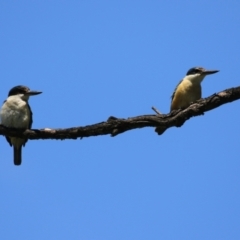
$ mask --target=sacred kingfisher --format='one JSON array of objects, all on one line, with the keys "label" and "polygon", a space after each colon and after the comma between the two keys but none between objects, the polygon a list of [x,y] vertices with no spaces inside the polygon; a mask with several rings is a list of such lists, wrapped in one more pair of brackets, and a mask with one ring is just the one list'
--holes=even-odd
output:
[{"label": "sacred kingfisher", "polygon": [[[202,95],[201,87],[201,83],[206,76],[212,74],[219,72],[219,70],[207,70],[201,67],[194,67],[190,69],[189,69],[186,75],[179,83],[176,87],[171,97],[171,104],[170,111],[174,110],[187,108],[190,104],[200,99]],[[162,127],[157,127],[155,131],[159,133],[157,134],[162,134],[166,129]]]},{"label": "sacred kingfisher", "polygon": [[[32,117],[32,112],[28,102],[30,96],[41,94],[43,92],[35,91],[31,91],[28,87],[19,85],[19,86],[14,87],[9,91],[8,98],[4,102],[0,111],[1,123],[3,125],[10,128],[23,129],[31,129],[32,123],[33,122]],[[24,138],[10,137],[7,136],[6,139],[11,147],[13,144],[14,154],[14,165],[21,165],[21,149],[26,143],[28,139]]]}]

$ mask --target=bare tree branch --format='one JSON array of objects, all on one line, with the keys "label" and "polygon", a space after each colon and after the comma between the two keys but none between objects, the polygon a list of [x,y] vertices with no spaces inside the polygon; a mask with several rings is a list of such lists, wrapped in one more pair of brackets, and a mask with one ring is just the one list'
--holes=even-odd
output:
[{"label": "bare tree branch", "polygon": [[[202,115],[206,112],[216,108],[224,104],[240,99],[240,87],[236,87],[222,91],[207,98],[201,99],[196,102],[191,104],[188,108],[181,110],[173,111],[168,114],[159,114],[160,112],[156,115],[144,115],[125,119],[123,118],[109,117],[107,121],[95,124],[82,127],[78,127],[63,129],[48,129],[48,128],[36,130],[37,129],[25,130],[19,130],[7,128],[0,124],[0,135],[3,135],[19,137],[25,137],[29,139],[58,139],[62,140],[67,139],[74,139],[93,136],[105,135],[110,134],[111,136],[115,136],[126,131],[138,128],[163,126],[166,129],[174,126],[179,127],[183,125],[185,121],[186,121],[192,117]],[[156,108],[154,108],[157,112]]]}]

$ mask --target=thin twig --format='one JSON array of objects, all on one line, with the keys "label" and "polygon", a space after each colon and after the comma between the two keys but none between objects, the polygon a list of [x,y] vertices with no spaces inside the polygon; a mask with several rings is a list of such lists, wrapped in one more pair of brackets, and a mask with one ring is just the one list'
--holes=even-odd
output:
[{"label": "thin twig", "polygon": [[162,115],[160,111],[154,107],[152,107],[152,110],[156,112],[158,115]]}]

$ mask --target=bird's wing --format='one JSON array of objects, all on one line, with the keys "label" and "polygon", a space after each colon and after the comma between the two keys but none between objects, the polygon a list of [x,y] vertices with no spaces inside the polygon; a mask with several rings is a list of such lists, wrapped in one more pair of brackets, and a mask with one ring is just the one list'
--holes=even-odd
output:
[{"label": "bird's wing", "polygon": [[[33,121],[33,117],[32,119],[33,114],[31,110],[30,106],[27,102],[28,111],[29,110],[30,117],[29,126],[28,124],[28,129],[31,129]],[[25,145],[28,140],[29,139],[25,139],[25,143],[24,141],[23,146],[25,146]]]},{"label": "bird's wing", "polygon": [[27,105],[30,115],[30,119],[28,129],[31,129],[33,121],[33,116],[32,118],[33,114],[29,105],[28,103]]},{"label": "bird's wing", "polygon": [[173,93],[171,97],[171,102],[172,102],[175,96],[176,91],[178,87],[181,83],[183,80],[179,81],[179,82],[175,88]]}]

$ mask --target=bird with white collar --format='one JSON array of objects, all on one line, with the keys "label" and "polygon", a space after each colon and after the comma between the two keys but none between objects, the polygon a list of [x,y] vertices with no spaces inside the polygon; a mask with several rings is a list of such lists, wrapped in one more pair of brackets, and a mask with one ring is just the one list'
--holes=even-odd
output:
[{"label": "bird with white collar", "polygon": [[[32,123],[33,122],[32,117],[32,112],[28,102],[30,96],[41,94],[43,92],[35,91],[31,91],[28,87],[19,85],[20,86],[13,87],[9,92],[8,97],[3,104],[0,112],[1,124],[5,126],[10,128],[23,129],[31,129]],[[21,155],[21,150],[23,145],[24,147],[28,139],[25,138],[11,137],[6,136],[6,139],[11,146],[13,146],[14,151],[14,165],[21,165],[22,160]]]},{"label": "bird with white collar", "polygon": [[[198,100],[202,97],[202,94],[201,83],[206,76],[212,74],[219,72],[219,70],[207,70],[201,67],[194,67],[190,69],[189,69],[186,75],[179,83],[176,87],[171,97],[171,102],[170,111],[187,108],[190,104]],[[162,126],[158,126],[155,131],[160,135],[161,134],[167,129]]]}]

